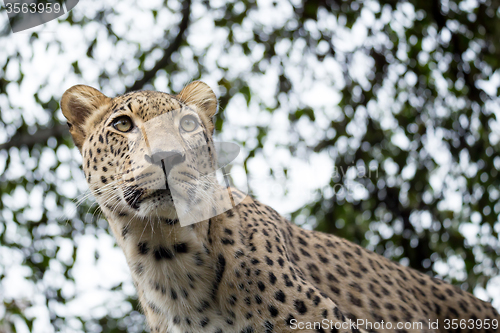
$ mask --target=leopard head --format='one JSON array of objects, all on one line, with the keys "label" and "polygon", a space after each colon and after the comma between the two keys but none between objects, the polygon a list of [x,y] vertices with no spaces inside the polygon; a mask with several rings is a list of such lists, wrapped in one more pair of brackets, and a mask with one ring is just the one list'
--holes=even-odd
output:
[{"label": "leopard head", "polygon": [[66,90],[61,101],[61,109],[68,121],[68,125],[74,141],[83,156],[83,169],[90,188],[101,207],[105,207],[109,214],[121,215],[132,214],[138,217],[147,218],[153,215],[170,219],[179,218],[179,209],[186,213],[191,212],[191,206],[196,206],[203,202],[207,205],[214,205],[206,200],[213,196],[213,172],[216,167],[216,158],[212,138],[214,127],[212,119],[217,109],[217,101],[214,93],[206,84],[197,81],[188,85],[177,95],[151,91],[139,91],[112,98],[89,86],[78,85]]}]

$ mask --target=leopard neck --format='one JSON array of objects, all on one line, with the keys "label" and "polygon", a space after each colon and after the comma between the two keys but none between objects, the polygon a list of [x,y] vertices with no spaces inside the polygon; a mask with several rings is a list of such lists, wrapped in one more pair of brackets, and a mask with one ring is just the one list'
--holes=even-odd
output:
[{"label": "leopard neck", "polygon": [[124,253],[132,275],[144,311],[150,325],[170,326],[181,318],[197,318],[202,321],[206,317],[213,318],[232,311],[228,309],[222,309],[217,306],[218,290],[226,264],[218,246],[211,240],[225,219],[216,217],[210,220],[200,222],[190,226],[181,227],[177,221],[158,218],[145,220],[130,218],[126,219],[110,216],[110,225],[117,240]]}]

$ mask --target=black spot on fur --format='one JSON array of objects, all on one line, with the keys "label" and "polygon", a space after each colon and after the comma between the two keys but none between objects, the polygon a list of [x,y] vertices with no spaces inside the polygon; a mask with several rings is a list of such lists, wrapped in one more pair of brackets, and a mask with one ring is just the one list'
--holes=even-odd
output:
[{"label": "black spot on fur", "polygon": [[294,306],[298,313],[301,314],[305,314],[307,312],[307,308],[302,300],[295,300],[294,302]]},{"label": "black spot on fur", "polygon": [[273,305],[269,305],[268,309],[270,313],[271,317],[276,317],[279,313],[278,309],[274,306]]},{"label": "black spot on fur", "polygon": [[178,296],[177,297],[177,292],[173,289],[171,287],[171,296],[173,300],[176,300]]},{"label": "black spot on fur", "polygon": [[207,326],[209,322],[209,318],[207,317],[203,318],[200,322],[200,326],[203,327]]},{"label": "black spot on fur", "polygon": [[235,241],[234,243],[234,240],[226,238],[222,238],[221,240],[222,244],[227,245],[234,245]]},{"label": "black spot on fur", "polygon": [[173,248],[175,253],[187,253],[188,251],[188,247],[186,243],[177,243],[179,244],[174,244]]},{"label": "black spot on fur", "polygon": [[138,243],[138,245],[139,253],[144,255],[148,253],[149,249],[148,244],[145,242],[142,242]]},{"label": "black spot on fur", "polygon": [[270,272],[269,275],[269,279],[271,284],[274,285],[276,281],[276,275],[275,277],[274,273]]},{"label": "black spot on fur", "polygon": [[213,287],[212,293],[212,297],[215,298],[218,289],[224,273],[226,266],[226,261],[223,255],[219,253],[216,269],[215,281]]},{"label": "black spot on fur", "polygon": [[160,246],[154,250],[154,255],[156,260],[168,259],[172,259],[173,255],[171,251],[168,249],[162,246]]},{"label": "black spot on fur", "polygon": [[277,290],[279,291],[276,291],[275,295],[275,299],[283,303],[285,302],[286,298],[284,292],[281,290]]},{"label": "black spot on fur", "polygon": [[266,256],[265,258],[267,265],[272,266],[273,266],[274,263],[273,260]]}]

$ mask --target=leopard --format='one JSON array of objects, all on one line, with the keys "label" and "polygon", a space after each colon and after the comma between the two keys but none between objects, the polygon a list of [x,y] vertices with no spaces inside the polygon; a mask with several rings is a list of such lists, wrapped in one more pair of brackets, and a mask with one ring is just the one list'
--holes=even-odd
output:
[{"label": "leopard", "polygon": [[[345,239],[330,234],[304,229],[285,218],[272,208],[235,188],[214,182],[212,172],[218,168],[214,140],[215,116],[218,110],[218,100],[212,89],[202,81],[192,81],[176,95],[157,91],[135,91],[109,98],[98,90],[86,85],[74,85],[63,94],[60,105],[75,145],[81,153],[83,173],[90,189],[104,215],[129,267],[141,309],[151,332],[174,333],[208,332],[215,333],[327,332],[498,332],[499,313],[492,305],[455,286],[386,258]],[[179,217],[186,212],[210,212],[204,215],[196,213],[192,222],[183,223]]]}]

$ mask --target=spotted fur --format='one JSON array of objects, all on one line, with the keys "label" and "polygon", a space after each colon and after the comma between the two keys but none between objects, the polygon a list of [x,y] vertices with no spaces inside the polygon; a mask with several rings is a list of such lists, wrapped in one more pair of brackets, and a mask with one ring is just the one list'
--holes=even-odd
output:
[{"label": "spotted fur", "polygon": [[[64,94],[61,104],[75,142],[83,157],[83,167],[90,189],[97,199],[128,262],[144,313],[152,332],[200,332],[221,333],[294,332],[293,323],[329,323],[329,327],[318,326],[301,330],[307,332],[492,332],[495,330],[477,329],[445,330],[445,319],[500,319],[492,306],[453,286],[398,264],[336,236],[302,229],[288,221],[271,208],[235,190],[233,194],[243,202],[222,214],[187,227],[180,227],[169,189],[158,189],[153,186],[161,177],[162,169],[159,165],[150,173],[137,177],[137,171],[151,166],[147,158],[136,158],[148,152],[142,147],[131,147],[129,134],[116,131],[110,124],[118,115],[128,115],[137,125],[174,110],[195,114],[200,124],[199,131],[188,135],[174,128],[164,146],[170,147],[204,143],[206,147],[212,147],[213,124],[210,118],[216,113],[216,99],[209,87],[200,82],[194,82],[176,96],[159,92],[139,91],[110,99],[91,87],[75,86]],[[421,322],[420,328],[400,329],[374,329],[341,325],[361,318],[372,323]],[[203,205],[202,200],[220,200],[208,189],[186,185],[185,194],[194,198],[200,190],[204,195],[192,200],[193,205]],[[171,169],[173,175],[191,185],[193,168],[188,159]],[[215,159],[213,148],[202,151],[207,161]],[[428,323],[439,320],[439,328],[428,327]]]}]

